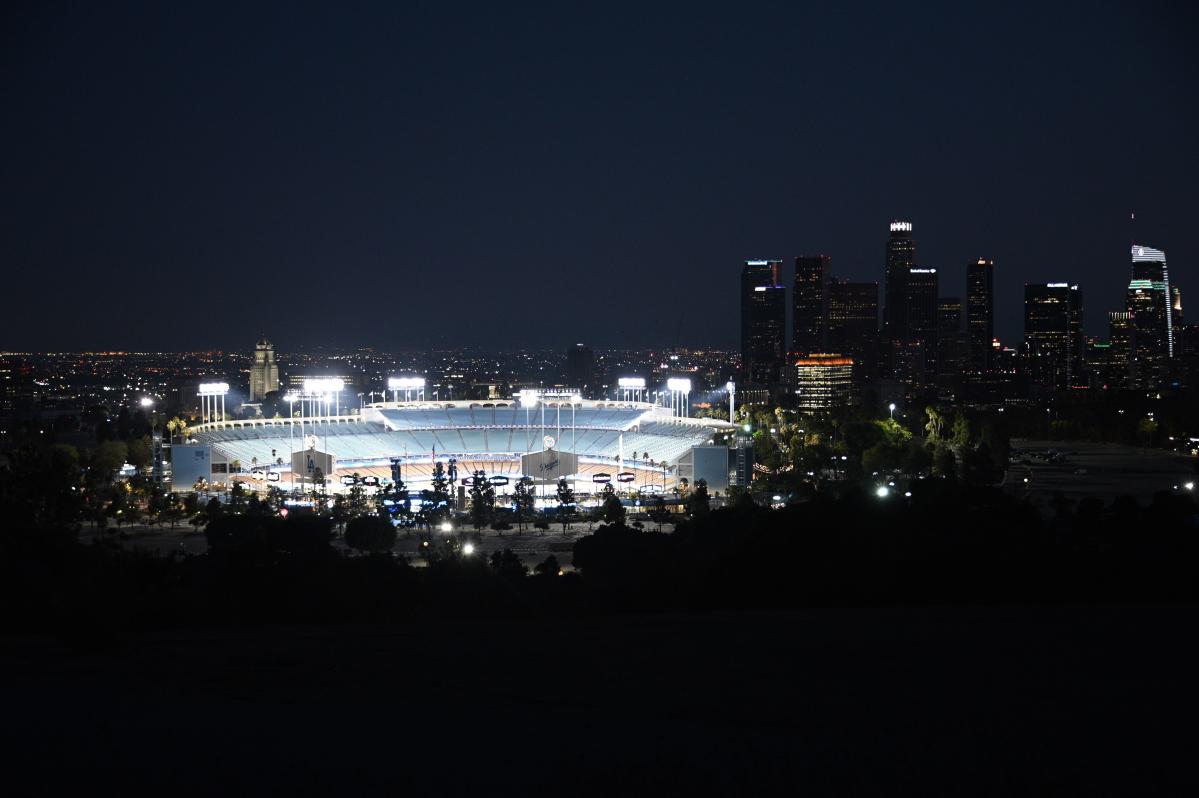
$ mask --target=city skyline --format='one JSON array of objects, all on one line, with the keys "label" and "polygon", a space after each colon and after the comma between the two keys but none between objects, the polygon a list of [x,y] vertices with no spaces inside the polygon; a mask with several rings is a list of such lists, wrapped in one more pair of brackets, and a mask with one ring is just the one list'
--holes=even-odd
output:
[{"label": "city skyline", "polygon": [[[10,155],[1,254],[19,296],[0,349],[182,350],[240,346],[246,329],[272,328],[276,345],[290,349],[402,341],[413,347],[464,346],[502,322],[507,346],[560,348],[578,340],[613,348],[669,346],[681,326],[694,346],[736,347],[739,321],[727,295],[745,258],[828,254],[842,279],[885,282],[877,231],[892,218],[914,222],[921,265],[939,269],[945,294],[965,295],[963,265],[979,257],[995,260],[996,335],[1007,341],[1020,337],[1022,284],[1060,278],[1087,287],[1089,309],[1120,308],[1128,242],[1147,241],[1170,252],[1182,278],[1199,255],[1192,229],[1199,164],[1192,153],[1199,111],[1190,99],[1197,65],[1185,42],[1193,20],[1168,7],[1093,8],[1086,14],[1032,5],[985,10],[875,6],[851,18],[787,7],[731,23],[717,7],[544,15],[520,10],[453,17],[381,6],[334,18],[262,7],[231,17],[161,8],[138,14],[120,6],[68,15],[29,6],[11,20],[23,46],[12,48],[4,86],[13,122],[0,135]],[[268,308],[321,309],[321,325],[270,323]],[[637,323],[621,325],[580,311],[583,290],[591,307],[618,308]],[[395,289],[357,302],[352,290],[385,282]],[[810,47],[801,66],[787,54],[801,32]],[[538,311],[522,318],[506,312],[519,297]],[[1106,316],[1088,312],[1087,333],[1100,335]],[[910,55],[893,59],[889,43],[899,32]],[[898,114],[920,124],[887,125]],[[739,43],[759,42],[748,59]],[[49,274],[61,290],[44,291]]]}]

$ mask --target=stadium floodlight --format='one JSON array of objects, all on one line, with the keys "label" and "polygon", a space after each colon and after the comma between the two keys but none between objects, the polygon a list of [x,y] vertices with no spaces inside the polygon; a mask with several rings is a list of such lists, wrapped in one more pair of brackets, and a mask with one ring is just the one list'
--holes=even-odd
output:
[{"label": "stadium floodlight", "polygon": [[671,378],[667,380],[667,388],[672,391],[687,393],[691,392],[691,380],[688,378]]},{"label": "stadium floodlight", "polygon": [[577,393],[573,393],[570,398],[570,402],[573,404],[577,404],[581,403],[582,399],[581,395]]},{"label": "stadium floodlight", "polygon": [[305,393],[314,394],[338,393],[344,389],[344,381],[339,378],[305,378],[303,384]]},{"label": "stadium floodlight", "polygon": [[229,391],[229,387],[228,383],[222,382],[210,382],[208,383],[200,383],[199,388],[198,395],[203,396],[218,396],[227,394]]},{"label": "stadium floodlight", "polygon": [[618,387],[626,389],[646,389],[646,380],[641,377],[624,377],[618,379]]},{"label": "stadium floodlight", "polygon": [[388,389],[393,391],[404,390],[425,389],[427,380],[423,377],[392,377],[388,379]]},{"label": "stadium floodlight", "polygon": [[283,394],[282,400],[287,402],[292,403],[296,402],[300,400],[300,395],[293,391]]},{"label": "stadium floodlight", "polygon": [[522,406],[529,408],[536,406],[538,402],[538,392],[533,389],[522,389],[519,393],[519,400]]}]

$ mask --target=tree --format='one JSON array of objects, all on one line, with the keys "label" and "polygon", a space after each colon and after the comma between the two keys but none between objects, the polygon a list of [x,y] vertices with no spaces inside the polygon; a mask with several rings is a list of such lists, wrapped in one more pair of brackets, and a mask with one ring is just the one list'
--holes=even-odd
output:
[{"label": "tree", "polygon": [[969,445],[972,437],[970,421],[966,414],[959,410],[955,415],[951,433],[951,443],[956,447],[961,448]]},{"label": "tree", "polygon": [[120,441],[103,441],[91,455],[89,469],[97,481],[101,483],[111,482],[126,461],[127,457],[127,445]]},{"label": "tree", "polygon": [[151,462],[151,448],[149,439],[145,437],[131,439],[127,444],[127,461],[136,469],[140,471],[146,468]]},{"label": "tree", "polygon": [[957,477],[957,460],[952,449],[944,445],[940,445],[936,447],[933,462],[934,472],[943,477],[954,479]]},{"label": "tree", "polygon": [[519,580],[527,576],[527,569],[517,554],[506,548],[501,551],[494,552],[489,559],[489,566],[494,573],[504,579]]},{"label": "tree", "polygon": [[664,498],[660,496],[655,498],[654,506],[649,515],[651,519],[658,525],[658,531],[661,533],[663,525],[670,517],[670,512],[667,510]]},{"label": "tree", "polygon": [[389,520],[379,516],[361,515],[349,520],[346,525],[345,536],[346,545],[355,550],[366,553],[384,553],[392,550],[396,542],[397,536],[395,527]]},{"label": "tree", "polygon": [[605,484],[602,494],[602,519],[605,523],[623,525],[625,518],[626,512],[611,484]]},{"label": "tree", "polygon": [[535,575],[544,577],[561,575],[561,569],[558,559],[551,553],[540,563],[535,566],[534,571]]},{"label": "tree", "polygon": [[706,517],[710,511],[710,500],[706,480],[701,478],[696,481],[693,489],[687,500],[687,511],[689,516],[694,519]]},{"label": "tree", "polygon": [[444,463],[435,462],[431,477],[431,490],[427,491],[427,497],[423,496],[430,503],[427,508],[423,507],[422,510],[427,526],[431,526],[439,521],[448,514],[448,505],[450,497],[449,490],[449,481],[445,471]]},{"label": "tree", "polygon": [[934,406],[930,405],[925,408],[925,413],[928,419],[927,423],[925,424],[926,436],[929,442],[936,443],[940,438],[944,422],[944,418],[939,409]]},{"label": "tree", "polygon": [[1153,438],[1158,429],[1158,423],[1153,417],[1146,417],[1139,420],[1137,427],[1138,432],[1142,438],[1144,448],[1146,449],[1152,445]]},{"label": "tree", "polygon": [[532,519],[535,503],[535,498],[529,481],[522,477],[517,483],[511,498],[511,503],[519,531],[523,533],[524,524]]},{"label": "tree", "polygon": [[563,531],[565,535],[569,524],[573,519],[576,513],[576,498],[574,492],[566,478],[560,478],[557,485],[558,513],[558,518],[562,526]]},{"label": "tree", "polygon": [[469,493],[470,499],[470,514],[471,522],[476,530],[480,530],[489,525],[494,515],[495,491],[486,476],[485,472],[480,470],[474,473]]}]

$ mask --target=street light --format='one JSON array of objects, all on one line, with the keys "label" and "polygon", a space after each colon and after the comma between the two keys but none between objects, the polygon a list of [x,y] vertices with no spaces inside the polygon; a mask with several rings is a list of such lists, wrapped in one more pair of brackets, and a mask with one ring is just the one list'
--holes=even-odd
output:
[{"label": "street light", "polygon": [[143,396],[140,400],[141,407],[146,408],[153,407],[154,401],[151,397],[147,396]]},{"label": "street light", "polygon": [[891,402],[889,405],[890,419],[893,420],[893,414],[896,407],[895,403]]},{"label": "street light", "polygon": [[876,496],[880,498],[886,498],[889,494],[889,489],[885,486],[879,486],[876,491]]},{"label": "street light", "polygon": [[469,556],[473,554],[475,550],[474,543],[468,543],[463,544],[462,551],[465,556]]}]

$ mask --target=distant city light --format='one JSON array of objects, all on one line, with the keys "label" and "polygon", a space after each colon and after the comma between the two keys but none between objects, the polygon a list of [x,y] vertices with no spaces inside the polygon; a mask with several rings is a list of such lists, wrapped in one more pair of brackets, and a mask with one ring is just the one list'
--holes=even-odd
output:
[{"label": "distant city light", "polygon": [[151,397],[145,396],[140,399],[140,405],[143,407],[149,407],[154,404],[154,400]]},{"label": "distant city light", "polygon": [[469,556],[473,554],[475,550],[474,544],[468,542],[463,545],[462,549],[463,555]]},{"label": "distant city light", "polygon": [[304,392],[312,394],[338,393],[344,389],[344,381],[339,378],[306,378],[303,381]]},{"label": "distant city light", "polygon": [[880,498],[886,498],[889,494],[889,489],[885,486],[879,486],[876,491],[876,496]]}]

